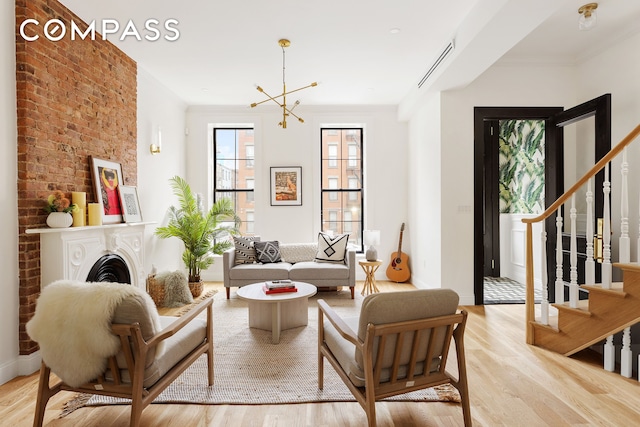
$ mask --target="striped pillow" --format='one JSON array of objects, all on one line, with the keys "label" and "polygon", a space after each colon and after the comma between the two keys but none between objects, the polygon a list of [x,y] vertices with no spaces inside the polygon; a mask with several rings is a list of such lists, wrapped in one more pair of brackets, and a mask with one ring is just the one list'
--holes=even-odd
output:
[{"label": "striped pillow", "polygon": [[243,237],[233,236],[234,243],[235,249],[235,254],[234,265],[247,264],[257,263],[257,254],[254,245],[255,241],[260,241],[260,236],[245,236]]}]

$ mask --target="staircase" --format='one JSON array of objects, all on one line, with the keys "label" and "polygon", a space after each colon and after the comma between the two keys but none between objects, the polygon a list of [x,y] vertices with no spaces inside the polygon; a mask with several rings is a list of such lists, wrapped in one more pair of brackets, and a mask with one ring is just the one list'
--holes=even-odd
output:
[{"label": "staircase", "polygon": [[577,308],[570,307],[569,303],[551,304],[558,309],[558,315],[555,319],[556,325],[546,325],[536,322],[532,322],[534,335],[533,340],[535,345],[569,356],[592,345],[604,340],[609,336],[622,331],[633,324],[640,322],[640,266],[633,264],[617,264],[624,272],[624,281],[620,283],[614,283],[610,289],[603,288],[600,284],[592,285],[582,285],[581,287],[589,290],[589,299],[580,301]]},{"label": "staircase", "polygon": [[[604,341],[604,368],[612,372],[617,364],[612,335],[623,332],[622,347],[620,351],[620,374],[630,378],[632,369],[631,326],[640,322],[640,264],[630,262],[630,243],[628,217],[627,160],[626,147],[640,135],[640,124],[623,139],[587,173],[538,217],[522,220],[526,225],[526,338],[526,342],[567,356]],[[602,266],[602,283],[595,283],[595,265],[593,240],[587,237],[587,259],[584,266],[586,284],[577,284],[576,217],[575,199],[577,191],[586,187],[586,236],[594,236],[592,211],[593,193],[591,189],[592,178],[603,169],[605,170],[604,195]],[[546,233],[543,220],[556,214],[556,284],[555,303],[550,304],[547,298]],[[609,170],[612,160],[619,156],[621,163],[620,210],[613,210],[620,219],[620,230],[611,230],[611,219]],[[562,232],[564,221],[563,206],[571,235],[570,242],[570,283],[565,283],[562,278]],[[538,274],[543,287],[543,299],[538,306],[534,301],[534,263],[533,238],[541,239],[541,270]],[[616,263],[611,262],[611,238],[618,238],[618,259]],[[622,283],[612,282],[613,267],[622,271]],[[533,235],[532,224],[542,222],[542,233],[538,236]],[[579,299],[578,294],[585,290],[589,299]],[[565,287],[569,287],[569,301],[564,301]],[[637,250],[640,255],[640,231]],[[640,230],[640,224],[635,229]]]}]

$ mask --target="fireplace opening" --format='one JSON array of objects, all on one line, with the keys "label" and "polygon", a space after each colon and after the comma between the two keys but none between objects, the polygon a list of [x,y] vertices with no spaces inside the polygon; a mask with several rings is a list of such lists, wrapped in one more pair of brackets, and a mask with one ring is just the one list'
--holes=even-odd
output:
[{"label": "fireplace opening", "polygon": [[90,271],[86,281],[89,282],[105,282],[124,283],[131,284],[131,278],[128,266],[127,265],[123,258],[115,254],[109,254],[103,256],[97,260]]}]

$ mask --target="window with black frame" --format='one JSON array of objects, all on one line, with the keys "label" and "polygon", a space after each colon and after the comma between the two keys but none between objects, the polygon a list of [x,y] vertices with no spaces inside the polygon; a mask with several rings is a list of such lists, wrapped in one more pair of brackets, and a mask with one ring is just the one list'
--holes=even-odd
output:
[{"label": "window with black frame", "polygon": [[349,235],[349,246],[354,248],[359,252],[363,252],[362,239],[364,211],[363,192],[364,188],[363,173],[363,128],[321,128],[321,222],[323,231]]},{"label": "window with black frame", "polygon": [[255,208],[254,195],[255,181],[254,164],[255,160],[254,147],[254,133],[253,128],[215,128],[213,133],[214,163],[214,201],[226,197],[232,201],[236,213],[242,221],[240,231],[242,235],[250,235],[254,234]]}]

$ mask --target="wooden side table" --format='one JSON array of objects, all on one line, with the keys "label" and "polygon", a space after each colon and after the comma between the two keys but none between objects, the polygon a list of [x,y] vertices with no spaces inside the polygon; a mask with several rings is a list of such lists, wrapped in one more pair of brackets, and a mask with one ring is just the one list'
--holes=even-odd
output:
[{"label": "wooden side table", "polygon": [[382,260],[370,261],[364,260],[360,260],[359,263],[362,268],[366,274],[364,285],[361,293],[362,295],[375,293],[380,292],[377,287],[375,277],[375,273],[382,263]]}]

